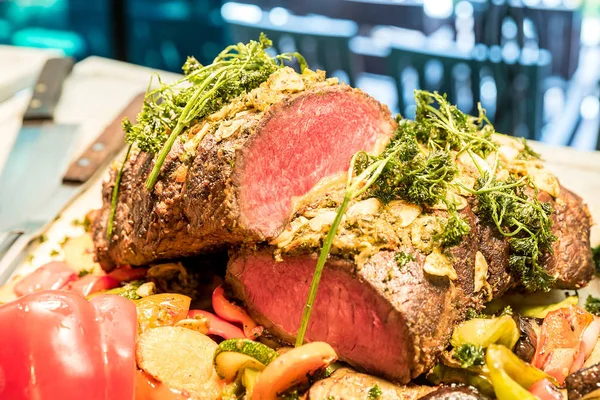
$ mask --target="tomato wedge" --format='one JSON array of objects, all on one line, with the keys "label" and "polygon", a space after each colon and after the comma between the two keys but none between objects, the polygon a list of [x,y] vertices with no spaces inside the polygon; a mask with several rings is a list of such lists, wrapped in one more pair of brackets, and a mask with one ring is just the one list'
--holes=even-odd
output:
[{"label": "tomato wedge", "polygon": [[43,291],[21,297],[0,307],[0,395],[1,399],[22,400],[40,399],[49,400],[132,400],[134,395],[135,369],[135,337],[137,330],[135,303],[122,297],[113,295],[99,295],[88,301],[79,294],[65,291]]}]

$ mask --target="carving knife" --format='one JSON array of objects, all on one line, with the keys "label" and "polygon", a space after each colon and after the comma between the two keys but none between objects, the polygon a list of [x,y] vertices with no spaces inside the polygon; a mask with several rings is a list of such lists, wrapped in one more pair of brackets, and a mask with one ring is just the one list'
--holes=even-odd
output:
[{"label": "carving knife", "polygon": [[[42,191],[35,185],[29,189],[25,189],[19,197],[32,192],[38,193],[39,201],[34,201],[35,207],[27,206],[25,213],[20,212],[18,218],[12,218],[16,223],[8,224],[4,222],[5,209],[10,215],[10,208],[4,209],[4,196],[0,192],[0,231],[4,230],[4,250],[0,248],[0,284],[5,283],[22,260],[24,252],[32,238],[54,219],[57,214],[70,202],[85,185],[98,169],[116,154],[124,145],[123,132],[121,126],[122,119],[126,116],[133,120],[141,108],[143,100],[143,95],[137,95],[122,112],[90,145],[67,169],[65,175],[61,175],[71,158],[71,152],[64,148],[61,157],[52,156],[52,161],[44,162],[45,168],[51,170],[37,173],[36,185],[40,178],[45,180]],[[29,165],[25,168],[27,177],[32,169],[41,170],[39,164],[34,167]],[[11,177],[5,178],[5,171],[0,178],[0,185],[6,179],[15,179]],[[46,156],[38,154],[40,150],[35,150],[33,158]],[[61,146],[68,147],[66,137]],[[14,205],[15,199],[9,199]],[[52,127],[53,132],[58,128]]]}]

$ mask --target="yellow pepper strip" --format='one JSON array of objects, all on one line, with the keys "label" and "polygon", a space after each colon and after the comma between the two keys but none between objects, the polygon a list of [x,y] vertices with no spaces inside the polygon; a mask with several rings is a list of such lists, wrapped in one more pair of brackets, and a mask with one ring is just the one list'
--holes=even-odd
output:
[{"label": "yellow pepper strip", "polygon": [[451,339],[451,343],[454,347],[458,347],[464,344],[472,344],[486,348],[492,344],[498,344],[503,345],[510,349],[512,349],[520,337],[517,325],[511,316],[506,315],[500,317],[487,319],[481,318],[475,318],[461,323],[454,331]]},{"label": "yellow pepper strip", "polygon": [[486,362],[489,372],[489,376],[498,400],[538,400],[535,396],[528,391],[531,385],[540,380],[547,379],[554,383],[556,380],[540,370],[521,360],[505,346],[492,344],[487,348]]}]

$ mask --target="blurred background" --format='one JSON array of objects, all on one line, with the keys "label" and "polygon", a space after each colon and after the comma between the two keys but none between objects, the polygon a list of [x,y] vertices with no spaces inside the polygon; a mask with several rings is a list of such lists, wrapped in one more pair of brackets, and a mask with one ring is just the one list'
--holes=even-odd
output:
[{"label": "blurred background", "polygon": [[0,0],[0,44],[57,49],[78,59],[96,55],[161,69],[178,72],[188,54],[207,64],[229,42],[256,39],[262,30],[273,40],[278,52],[299,51],[304,54],[312,68],[325,68],[328,73],[368,92],[397,112],[409,117],[414,115],[413,89],[418,88],[442,91],[465,112],[475,112],[480,101],[499,131],[559,145],[567,145],[589,150],[600,149],[600,0],[241,0],[234,2],[215,0]]}]

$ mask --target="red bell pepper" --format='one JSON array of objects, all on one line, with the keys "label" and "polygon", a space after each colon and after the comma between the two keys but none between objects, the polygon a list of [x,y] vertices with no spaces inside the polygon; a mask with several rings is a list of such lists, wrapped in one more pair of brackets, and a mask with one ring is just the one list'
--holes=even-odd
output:
[{"label": "red bell pepper", "polygon": [[133,268],[129,265],[123,265],[111,271],[108,275],[115,279],[119,282],[127,282],[144,278],[146,276],[148,269],[146,268]]},{"label": "red bell pepper", "polygon": [[77,280],[72,282],[68,286],[69,290],[74,292],[79,293],[86,297],[91,294],[115,288],[119,286],[119,281],[110,276],[106,275],[101,276],[93,275],[87,275]]},{"label": "red bell pepper", "polygon": [[0,399],[23,400],[39,399],[48,400],[130,400],[134,399],[135,365],[136,308],[134,303],[122,297],[113,295],[99,295],[88,301],[79,294],[63,291],[43,291],[28,295],[0,307]]},{"label": "red bell pepper", "polygon": [[77,275],[74,270],[65,263],[64,262],[54,261],[40,267],[25,277],[15,285],[14,290],[15,294],[21,296],[43,290],[57,290],[62,288],[70,282],[77,279]]},{"label": "red bell pepper", "polygon": [[596,325],[590,325],[595,322],[593,315],[579,307],[571,305],[548,313],[543,322],[537,344],[536,353],[532,361],[532,365],[542,370],[557,379],[558,383],[562,385],[570,372],[574,372],[573,367],[582,365],[586,355],[594,348],[588,344],[588,340],[584,341],[584,334],[589,326],[593,327],[592,331],[597,332]]},{"label": "red bell pepper", "polygon": [[244,333],[247,338],[254,340],[261,335],[263,331],[263,327],[257,325],[247,312],[239,306],[231,302],[225,297],[225,293],[223,287],[219,286],[213,291],[212,298],[212,306],[218,316],[227,321],[235,323],[240,323],[243,327]]},{"label": "red bell pepper", "polygon": [[556,386],[547,379],[543,379],[536,382],[530,386],[529,391],[531,393],[541,400],[564,400],[563,396]]},{"label": "red bell pepper", "polygon": [[190,310],[188,313],[188,318],[196,318],[200,317],[208,319],[208,330],[207,334],[221,337],[225,339],[240,338],[246,338],[244,332],[236,326],[209,312],[202,310]]}]

